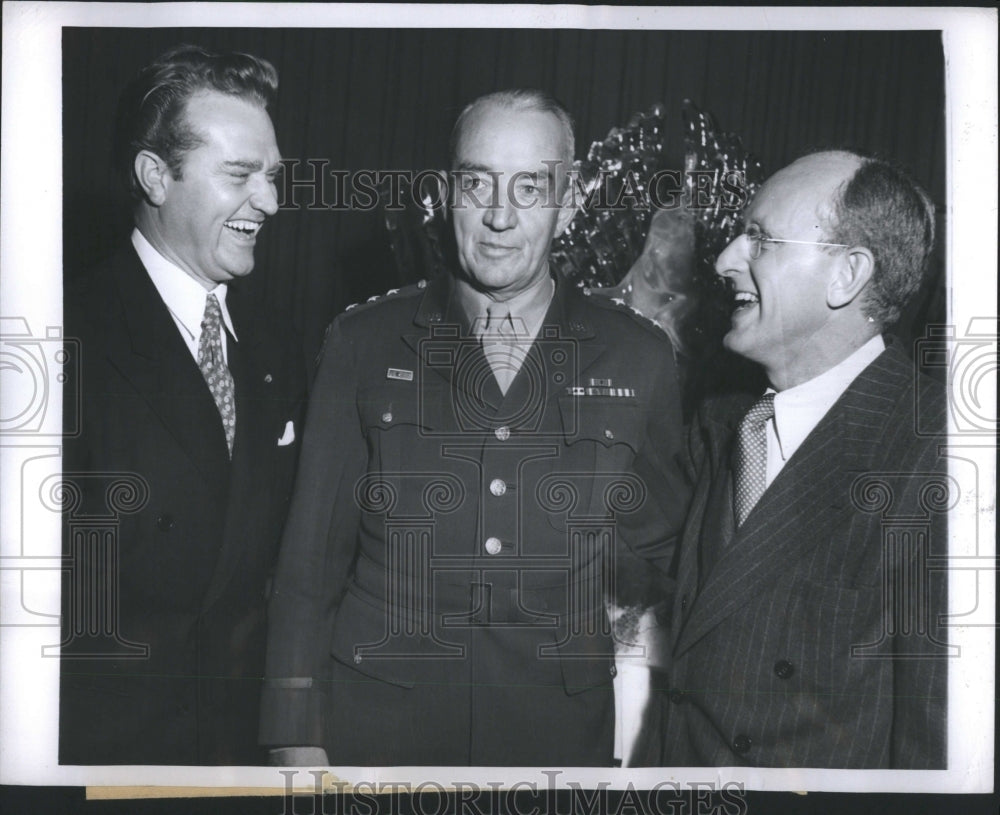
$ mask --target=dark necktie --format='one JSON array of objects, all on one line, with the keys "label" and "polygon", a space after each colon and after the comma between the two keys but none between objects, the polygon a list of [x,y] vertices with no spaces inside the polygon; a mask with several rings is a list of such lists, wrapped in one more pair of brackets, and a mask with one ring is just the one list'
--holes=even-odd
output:
[{"label": "dark necktie", "polygon": [[222,315],[219,303],[214,293],[208,293],[206,300],[205,310],[201,326],[201,334],[199,343],[198,364],[214,400],[222,420],[230,457],[233,449],[236,422],[233,378],[225,362],[222,349],[221,338]]},{"label": "dark necktie", "polygon": [[774,414],[774,392],[765,395],[755,402],[741,421],[737,433],[737,444],[735,464],[735,510],[737,526],[741,526],[765,490],[767,455],[766,423]]},{"label": "dark necktie", "polygon": [[506,393],[517,372],[519,366],[513,354],[516,339],[509,307],[498,303],[488,307],[486,325],[481,337],[484,352],[489,362],[502,394]]}]

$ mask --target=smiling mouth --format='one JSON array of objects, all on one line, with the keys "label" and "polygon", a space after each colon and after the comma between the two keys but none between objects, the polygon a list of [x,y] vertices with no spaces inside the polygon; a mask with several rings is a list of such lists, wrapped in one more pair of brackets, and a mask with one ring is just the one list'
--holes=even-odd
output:
[{"label": "smiling mouth", "polygon": [[224,226],[244,239],[249,239],[254,238],[261,228],[263,224],[260,222],[245,220],[232,220],[224,222]]},{"label": "smiling mouth", "polygon": [[747,310],[754,306],[759,305],[760,299],[755,293],[747,291],[735,291],[733,294],[733,314]]}]

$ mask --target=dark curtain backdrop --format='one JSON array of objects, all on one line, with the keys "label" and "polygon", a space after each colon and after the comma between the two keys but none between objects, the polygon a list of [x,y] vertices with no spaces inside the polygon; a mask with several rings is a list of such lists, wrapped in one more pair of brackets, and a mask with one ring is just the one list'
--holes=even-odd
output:
[{"label": "dark curtain backdrop", "polygon": [[[678,119],[669,134],[667,156],[683,167],[682,99],[688,98],[715,116],[721,128],[738,133],[770,173],[812,146],[852,145],[884,153],[904,163],[929,190],[943,216],[945,199],[944,64],[940,32],[634,31],[574,30],[160,29],[63,29],[64,249],[66,275],[78,275],[124,241],[131,226],[126,199],[116,191],[110,167],[110,126],[119,91],[137,70],[167,48],[181,42],[254,53],[273,62],[282,78],[278,104],[272,112],[281,151],[286,158],[329,160],[328,170],[444,168],[449,128],[463,105],[480,94],[505,87],[528,86],[548,89],[565,103],[577,121],[577,157],[636,112],[661,101]],[[306,209],[311,193],[300,190],[297,201],[268,222],[258,242],[256,271],[247,282],[252,297],[267,301],[277,316],[292,320],[302,334],[305,355],[315,354],[327,323],[348,304],[412,281],[412,274],[395,266],[380,212]],[[929,285],[902,325],[903,333],[921,333],[924,321],[944,319],[943,284]],[[297,171],[301,175],[313,172],[304,162]]]}]

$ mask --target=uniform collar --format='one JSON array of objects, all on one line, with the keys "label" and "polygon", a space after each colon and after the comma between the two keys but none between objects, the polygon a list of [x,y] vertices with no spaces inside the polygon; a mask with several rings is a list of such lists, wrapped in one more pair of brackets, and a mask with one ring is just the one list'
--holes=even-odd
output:
[{"label": "uniform collar", "polygon": [[470,333],[478,333],[485,327],[484,320],[488,309],[493,310],[498,304],[504,310],[509,311],[515,332],[531,337],[536,335],[548,311],[555,292],[555,284],[553,278],[547,275],[533,286],[504,301],[498,301],[486,294],[476,290],[463,280],[455,280],[453,284],[456,300],[464,315],[466,325],[471,327]]}]

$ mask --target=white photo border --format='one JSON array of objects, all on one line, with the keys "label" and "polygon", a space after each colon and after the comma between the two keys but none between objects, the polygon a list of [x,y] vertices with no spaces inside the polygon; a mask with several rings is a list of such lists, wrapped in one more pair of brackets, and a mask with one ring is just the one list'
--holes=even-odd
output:
[{"label": "white photo border", "polygon": [[[2,178],[0,182],[0,310],[6,329],[21,319],[37,335],[62,324],[62,205],[61,36],[63,27],[306,27],[425,28],[482,27],[644,29],[811,30],[913,29],[943,31],[946,77],[948,323],[961,336],[992,342],[995,363],[984,387],[975,393],[978,415],[995,415],[997,244],[997,13],[991,9],[875,8],[622,8],[567,6],[489,6],[232,3],[111,3],[5,2],[3,12]],[[580,769],[562,768],[337,768],[336,775],[354,782],[416,784],[432,779],[449,788],[461,781],[481,786],[535,783],[540,790],[606,784],[612,789],[673,789],[672,785],[740,783],[748,790],[786,790],[974,793],[992,791],[994,759],[995,437],[966,436],[952,426],[953,473],[965,486],[978,477],[977,502],[965,502],[952,517],[950,536],[956,568],[950,575],[949,597],[953,614],[966,609],[971,578],[978,593],[978,611],[952,630],[963,654],[949,673],[949,770],[928,772],[722,768]],[[288,779],[275,768],[143,767],[71,767],[57,764],[58,660],[38,658],[59,627],[59,535],[57,514],[31,511],[35,496],[19,493],[24,468],[59,464],[59,438],[0,439],[0,519],[0,780],[11,785],[151,785],[270,789],[283,794]],[[20,625],[26,607],[53,610],[48,624]],[[311,790],[314,778],[302,769],[293,784]],[[21,545],[26,535],[52,546],[33,545],[28,558]],[[17,395],[12,390],[3,395],[8,406]],[[52,406],[59,406],[59,392],[51,393]]]}]

